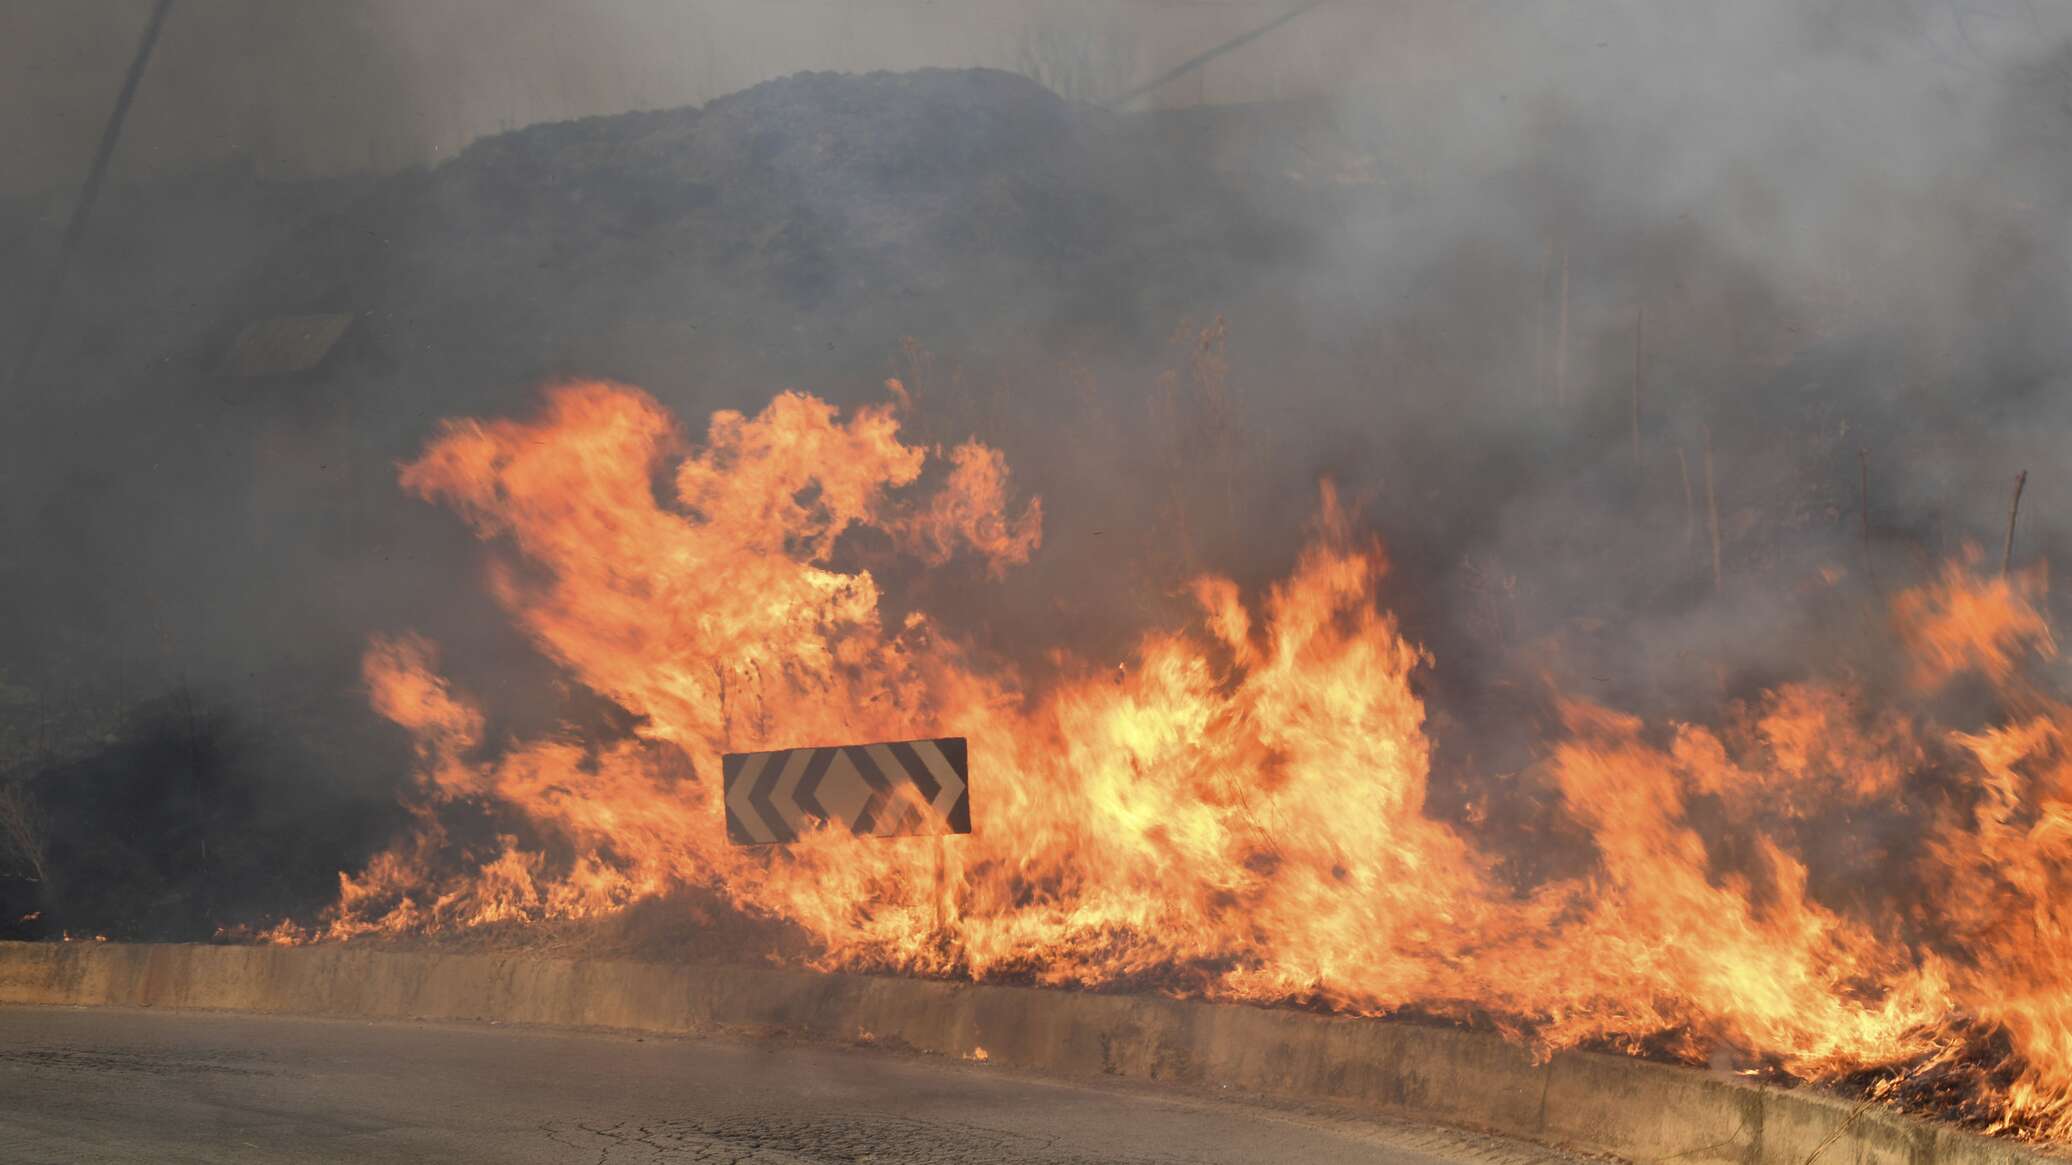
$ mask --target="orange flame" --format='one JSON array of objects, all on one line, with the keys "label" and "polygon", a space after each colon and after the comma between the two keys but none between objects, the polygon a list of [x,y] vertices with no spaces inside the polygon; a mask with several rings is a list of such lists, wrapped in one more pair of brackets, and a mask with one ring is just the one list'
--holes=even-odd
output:
[{"label": "orange flame", "polygon": [[[1194,580],[1195,625],[1145,635],[1122,671],[1088,665],[1034,694],[1011,671],[980,666],[919,612],[886,626],[873,574],[830,565],[843,536],[870,532],[933,566],[970,553],[999,574],[1040,546],[1040,506],[1015,507],[1005,459],[974,441],[930,475],[930,450],[903,442],[893,406],[853,414],[786,392],[755,417],[722,411],[695,446],[656,403],[634,389],[586,382],[553,389],[535,420],[450,423],[401,480],[514,551],[491,570],[492,592],[547,656],[640,719],[633,739],[593,745],[560,738],[516,743],[485,760],[484,715],[440,675],[433,645],[410,635],[373,643],[364,668],[376,709],[412,733],[420,762],[416,830],[351,876],[318,937],[338,938],[600,915],[681,887],[704,887],[811,936],[816,964],[1095,986],[1153,976],[1162,987],[1220,998],[1314,1002],[1369,1015],[1408,1009],[1490,1021],[1546,1050],[1594,1043],[1775,1067],[1809,1080],[1879,1069],[1885,1092],[1952,1060],[1980,1030],[2005,1039],[2006,1060],[1979,1073],[1969,1111],[1998,1127],[2047,1138],[2072,1135],[2072,873],[2072,764],[2066,707],[2022,688],[2023,660],[2054,651],[2035,576],[1982,581],[1961,566],[1892,605],[1925,685],[1977,672],[2032,710],[2026,719],[1955,737],[1901,712],[1870,712],[1852,684],[1792,683],[1730,711],[1721,727],[1661,725],[1571,699],[1541,776],[1595,853],[1586,872],[1521,890],[1508,884],[1488,846],[1425,812],[1432,753],[1414,677],[1431,662],[1375,600],[1388,564],[1326,487],[1308,545],[1287,578],[1251,600],[1229,579]],[[715,778],[727,750],[952,734],[972,740],[976,832],[948,840],[865,840],[823,830],[778,853],[727,846]],[[1931,898],[1910,912],[1822,900],[1810,887],[1818,821],[1880,810],[1932,770],[1946,781],[1915,877]],[[456,861],[438,810],[459,799],[492,806],[523,826],[471,861]]]}]

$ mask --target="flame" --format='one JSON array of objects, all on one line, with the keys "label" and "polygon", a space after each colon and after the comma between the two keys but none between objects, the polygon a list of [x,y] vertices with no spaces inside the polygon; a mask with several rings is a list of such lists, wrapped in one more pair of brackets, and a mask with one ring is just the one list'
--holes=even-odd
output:
[{"label": "flame", "polygon": [[[1604,1045],[1822,1081],[1875,1075],[1874,1094],[1899,1098],[1969,1064],[1963,1111],[1990,1127],[2055,1140],[2072,1130],[2072,712],[2022,678],[2026,662],[2054,653],[2038,574],[1981,580],[1969,563],[1895,599],[1891,612],[1924,690],[1965,674],[1981,676],[2019,715],[1958,733],[1902,708],[1876,709],[1855,682],[1796,681],[1726,710],[1717,725],[1661,724],[1571,698],[1535,775],[1589,852],[1582,873],[1515,886],[1492,843],[1425,811],[1434,758],[1416,680],[1433,662],[1377,601],[1389,564],[1327,486],[1294,569],[1256,597],[1218,576],[1191,581],[1192,621],[1144,635],[1123,667],[1086,662],[1035,692],[1010,667],[981,663],[919,611],[888,621],[878,578],[833,562],[849,538],[940,568],[968,555],[994,576],[1028,560],[1042,542],[1040,503],[1016,504],[1005,458],[975,441],[943,453],[901,439],[902,387],[891,404],[851,413],[787,392],[754,416],[721,411],[695,443],[655,401],[628,387],[586,382],[556,387],[533,419],[449,422],[401,480],[495,543],[490,591],[543,654],[639,719],[629,739],[488,741],[480,705],[441,674],[436,645],[408,633],[373,642],[364,669],[375,708],[413,737],[419,763],[411,833],[352,875],[319,929],[278,928],[271,941],[409,933],[604,915],[677,889],[701,888],[810,936],[812,964],[1091,986],[1138,983],[1213,998],[1316,1004],[1367,1015],[1411,1010],[1497,1025],[1540,1051]],[[724,751],[953,734],[971,738],[977,810],[969,838],[882,840],[821,831],[775,853],[726,845],[716,778]],[[1823,850],[1835,823],[1895,811],[1923,821],[1919,854]],[[1904,871],[1916,900],[1815,891],[1814,857]],[[450,836],[447,810],[465,802],[505,823],[491,845]]]},{"label": "flame", "polygon": [[1995,579],[1979,579],[1972,569],[1981,557],[1977,547],[1966,547],[1965,561],[1948,563],[1938,581],[1897,596],[1893,605],[1895,621],[1912,651],[1917,682],[1932,687],[1962,674],[1975,672],[2002,684],[2010,679],[2019,661],[2032,651],[2046,656],[2055,655],[2055,641],[2035,601],[2045,590],[2046,578],[2041,568]]}]

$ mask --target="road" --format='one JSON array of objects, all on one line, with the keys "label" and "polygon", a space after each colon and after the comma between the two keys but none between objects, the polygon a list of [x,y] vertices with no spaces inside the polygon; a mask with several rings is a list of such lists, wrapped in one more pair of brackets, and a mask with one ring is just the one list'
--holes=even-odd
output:
[{"label": "road", "polygon": [[21,1165],[48,1162],[436,1162],[789,1165],[871,1161],[895,1165],[1254,1162],[1535,1165],[1574,1160],[1531,1146],[1327,1109],[1138,1083],[1060,1082],[970,1062],[867,1049],[462,1025],[388,1023],[139,1010],[0,1007],[0,1161]]}]

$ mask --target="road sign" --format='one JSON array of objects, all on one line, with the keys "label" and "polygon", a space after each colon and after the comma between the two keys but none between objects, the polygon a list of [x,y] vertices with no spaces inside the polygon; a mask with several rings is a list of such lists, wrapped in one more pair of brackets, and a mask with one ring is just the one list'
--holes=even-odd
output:
[{"label": "road sign", "polygon": [[759,845],[794,841],[822,821],[860,836],[935,835],[970,832],[967,743],[963,737],[899,742],[726,754],[723,758],[723,784],[727,834],[735,845]]}]

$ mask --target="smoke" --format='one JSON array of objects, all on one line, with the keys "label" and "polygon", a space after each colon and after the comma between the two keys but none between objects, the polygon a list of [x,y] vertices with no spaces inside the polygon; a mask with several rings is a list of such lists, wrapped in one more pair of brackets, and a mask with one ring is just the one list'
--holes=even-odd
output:
[{"label": "smoke", "polygon": [[[1181,580],[1214,569],[1255,587],[1285,571],[1326,476],[1391,546],[1385,601],[1440,661],[1428,676],[1452,811],[1536,755],[1543,682],[1627,708],[1689,716],[1817,665],[1889,683],[1881,596],[1974,541],[1997,551],[2014,472],[2029,468],[2016,559],[2044,562],[2063,541],[2070,497],[2045,454],[2062,446],[2071,16],[2027,2],[1332,4],[1158,94],[1154,106],[1235,93],[1247,106],[1114,112],[1001,72],[795,77],[721,97],[796,66],[1006,65],[1093,99],[1275,14],[1249,5],[1204,13],[1066,4],[988,7],[927,36],[904,6],[828,28],[807,6],[616,6],[571,23],[554,5],[184,9],[168,32],[37,378],[11,403],[0,510],[5,777],[37,795],[55,863],[154,872],[189,903],[150,933],[197,933],[307,908],[396,825],[405,742],[367,710],[356,662],[370,635],[426,630],[497,719],[486,737],[625,733],[624,714],[559,677],[485,600],[480,554],[463,529],[394,485],[441,417],[528,411],[540,383],[575,374],[634,382],[689,418],[800,386],[847,405],[880,399],[888,375],[912,392],[919,438],[999,445],[1021,490],[1044,497],[1043,549],[1006,579],[874,563],[895,601],[936,610],[975,646],[1041,674],[1053,647],[1105,663],[1182,607]],[[16,343],[102,105],[72,70],[19,70],[35,144],[0,218],[0,341]],[[255,382],[227,374],[224,353],[248,323],[298,313],[352,313],[356,344],[308,375]],[[151,899],[141,874],[29,884],[0,858],[0,926],[143,928],[107,903]],[[113,9],[76,24],[18,5],[11,51],[120,64],[130,44]],[[137,830],[112,808],[185,773],[198,794],[162,807],[210,837],[263,833],[252,867],[195,864],[191,832]],[[279,893],[221,891],[287,851],[308,862]],[[85,843],[100,832],[147,856],[111,860]]]},{"label": "smoke", "polygon": [[[1317,424],[1364,451],[1399,552],[1406,534],[1452,577],[1429,591],[1455,598],[1484,578],[1518,579],[1509,622],[1527,638],[1581,622],[1604,625],[1619,701],[1645,704],[1706,675],[1805,661],[1807,637],[1833,625],[1832,604],[1804,593],[1822,565],[1842,568],[1852,598],[1972,539],[1997,546],[2013,475],[2042,453],[2034,435],[2058,428],[2046,387],[2063,374],[2052,321],[2063,317],[2061,199],[2043,143],[2062,133],[2064,19],[2024,5],[1562,5],[1506,13],[1403,93],[1386,78],[1340,111],[1349,132],[1376,134],[1393,192],[1348,215],[1338,249],[1269,295],[1304,302],[1305,324],[1322,337],[1356,335],[1373,384],[1369,407],[1319,410]],[[2059,506],[2030,492],[2021,532],[2028,553],[2056,544]],[[1721,579],[1713,584],[1709,491],[1720,513]],[[1871,547],[1861,548],[1864,470],[1868,469]]]}]

